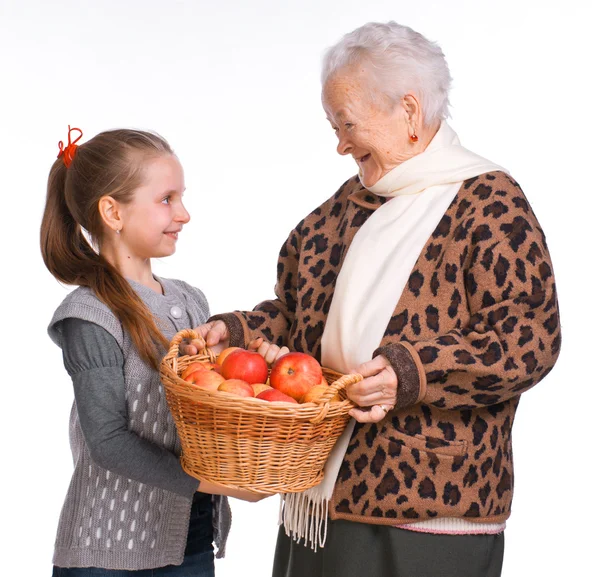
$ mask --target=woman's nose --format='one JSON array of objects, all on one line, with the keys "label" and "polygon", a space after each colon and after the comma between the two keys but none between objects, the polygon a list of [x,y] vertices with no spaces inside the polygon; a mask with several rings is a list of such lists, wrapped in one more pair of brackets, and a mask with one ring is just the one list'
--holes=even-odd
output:
[{"label": "woman's nose", "polygon": [[346,155],[350,153],[352,149],[352,146],[350,142],[344,137],[340,137],[339,140],[338,144],[337,149],[338,154],[342,155]]}]

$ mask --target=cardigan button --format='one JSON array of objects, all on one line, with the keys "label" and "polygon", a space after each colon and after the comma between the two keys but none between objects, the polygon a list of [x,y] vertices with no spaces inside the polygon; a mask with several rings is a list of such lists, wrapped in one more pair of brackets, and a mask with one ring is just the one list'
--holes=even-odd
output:
[{"label": "cardigan button", "polygon": [[183,313],[181,308],[177,306],[173,306],[170,310],[170,313],[173,318],[177,319],[181,318]]}]

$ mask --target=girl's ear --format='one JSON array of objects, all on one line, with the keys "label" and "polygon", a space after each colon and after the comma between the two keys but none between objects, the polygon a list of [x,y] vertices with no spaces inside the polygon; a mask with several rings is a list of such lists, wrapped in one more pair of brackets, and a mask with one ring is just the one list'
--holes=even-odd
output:
[{"label": "girl's ear", "polygon": [[98,203],[98,209],[101,217],[104,224],[118,234],[123,226],[120,203],[110,196],[103,196]]}]

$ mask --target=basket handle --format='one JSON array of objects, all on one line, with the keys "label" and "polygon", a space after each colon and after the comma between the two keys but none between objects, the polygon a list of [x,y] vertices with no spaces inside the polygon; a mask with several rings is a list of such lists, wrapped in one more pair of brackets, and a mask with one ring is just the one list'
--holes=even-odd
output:
[{"label": "basket handle", "polygon": [[[356,383],[363,380],[363,376],[357,373],[347,374],[342,376],[329,386],[327,391],[315,402],[321,409],[317,415],[309,422],[316,424],[320,423],[328,414],[332,397],[338,392],[349,385]],[[353,407],[355,405],[350,401]]]},{"label": "basket handle", "polygon": [[169,363],[176,360],[179,355],[179,346],[184,339],[197,340],[202,343],[202,350],[197,354],[203,354],[210,357],[213,363],[216,356],[211,349],[207,348],[204,340],[197,332],[192,329],[183,329],[176,334],[171,341],[167,355],[163,358],[164,362]]}]

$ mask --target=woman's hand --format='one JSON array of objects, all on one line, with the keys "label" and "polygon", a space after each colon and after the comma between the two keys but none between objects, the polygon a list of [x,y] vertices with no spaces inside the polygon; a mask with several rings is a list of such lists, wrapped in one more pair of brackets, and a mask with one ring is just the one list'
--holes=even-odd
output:
[{"label": "woman's hand", "polygon": [[195,328],[194,331],[199,334],[202,340],[198,339],[189,340],[185,338],[181,343],[179,349],[180,355],[197,355],[205,346],[209,347],[217,354],[229,346],[230,335],[227,327],[223,321],[218,320],[203,324]]},{"label": "woman's hand", "polygon": [[[217,320],[198,326],[194,330],[201,338],[192,340],[186,339],[182,340],[179,349],[180,355],[196,355],[206,347],[210,347],[216,355],[229,346],[230,335],[226,325],[223,321]],[[255,351],[265,358],[266,362],[270,365],[281,356],[290,352],[287,347],[280,347],[268,341],[261,337],[255,339],[248,344],[248,350]]]},{"label": "woman's hand", "polygon": [[380,355],[359,366],[354,372],[361,374],[364,379],[347,387],[347,397],[362,408],[354,408],[348,413],[360,423],[373,423],[381,421],[386,415],[388,411],[395,407],[398,383],[397,376],[388,360],[384,356]]},{"label": "woman's hand", "polygon": [[273,364],[280,357],[290,352],[288,347],[280,347],[260,337],[250,342],[248,346],[248,350],[254,350],[263,356],[269,366]]},{"label": "woman's hand", "polygon": [[269,496],[265,494],[259,493],[253,491],[228,487],[215,483],[204,480],[201,480],[197,490],[199,492],[217,495],[221,495],[235,498],[251,502],[257,502]]}]

